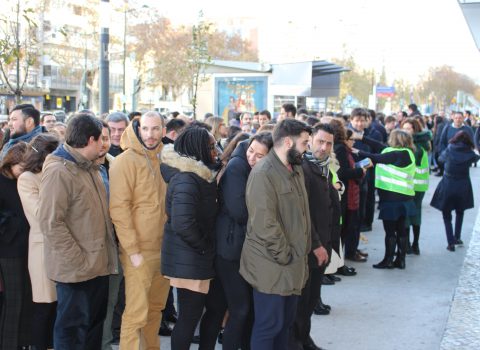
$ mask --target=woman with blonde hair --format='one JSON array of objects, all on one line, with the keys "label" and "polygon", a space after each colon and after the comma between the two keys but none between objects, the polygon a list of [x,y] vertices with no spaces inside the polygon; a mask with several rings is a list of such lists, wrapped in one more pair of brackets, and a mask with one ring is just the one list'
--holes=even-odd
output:
[{"label": "woman with blonde hair", "polygon": [[[367,143],[376,153],[353,150],[361,157],[369,157],[375,165],[375,186],[378,190],[379,198],[379,219],[383,220],[383,224],[385,232],[385,257],[380,263],[373,265],[374,268],[383,269],[390,269],[394,268],[405,269],[405,257],[407,245],[407,240],[405,226],[405,220],[416,212],[413,200],[415,194],[414,187],[415,162],[413,138],[408,132],[396,129],[391,132],[388,142],[388,147],[379,142],[359,134],[355,134],[355,138]],[[394,262],[395,249],[398,244],[398,253]]]},{"label": "woman with blonde hair", "polygon": [[216,141],[217,147],[221,154],[223,151],[223,147],[221,143],[222,139],[227,137],[228,130],[226,126],[223,118],[214,116],[213,116],[206,118],[205,123],[208,125],[212,128],[211,132],[213,135]]}]

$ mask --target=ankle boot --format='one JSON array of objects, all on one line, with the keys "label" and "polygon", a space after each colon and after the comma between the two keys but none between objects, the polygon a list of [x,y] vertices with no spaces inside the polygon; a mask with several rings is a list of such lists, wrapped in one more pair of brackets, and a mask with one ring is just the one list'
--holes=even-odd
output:
[{"label": "ankle boot", "polygon": [[420,226],[414,225],[413,226],[413,237],[414,237],[412,245],[412,253],[416,255],[420,255],[419,244]]},{"label": "ankle boot", "polygon": [[385,240],[385,256],[383,260],[377,264],[374,264],[373,267],[379,269],[392,269],[395,267],[393,263],[393,260],[395,252],[396,242],[396,238],[394,237],[386,237]]},{"label": "ankle boot", "polygon": [[398,239],[399,244],[398,247],[398,251],[397,256],[394,262],[394,266],[397,268],[401,269],[405,269],[405,257],[407,245],[407,239],[406,237],[402,237]]}]

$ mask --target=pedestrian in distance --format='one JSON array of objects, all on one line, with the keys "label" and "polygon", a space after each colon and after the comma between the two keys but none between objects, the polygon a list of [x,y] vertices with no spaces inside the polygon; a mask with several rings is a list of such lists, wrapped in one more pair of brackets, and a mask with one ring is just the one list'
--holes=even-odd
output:
[{"label": "pedestrian in distance", "polygon": [[[473,192],[469,172],[469,167],[474,163],[480,159],[480,156],[474,152],[474,145],[469,133],[465,131],[459,131],[449,142],[448,147],[443,151],[438,160],[444,165],[444,174],[434,193],[431,203],[432,206],[442,212],[448,244],[447,249],[450,251],[455,251],[455,245],[462,245],[461,232],[463,221],[464,211],[474,207]],[[455,211],[456,215],[454,229],[452,226],[452,211]]]}]

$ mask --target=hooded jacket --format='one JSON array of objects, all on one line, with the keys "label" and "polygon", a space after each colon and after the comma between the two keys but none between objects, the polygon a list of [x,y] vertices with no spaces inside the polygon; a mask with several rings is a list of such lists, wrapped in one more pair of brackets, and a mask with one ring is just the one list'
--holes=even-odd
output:
[{"label": "hooded jacket", "polygon": [[162,153],[160,169],[163,177],[168,184],[166,199],[166,211],[168,218],[165,224],[161,264],[162,274],[169,277],[199,280],[206,280],[214,277],[215,237],[214,229],[217,212],[217,195],[216,172],[212,170],[201,162],[181,155],[174,151],[173,145],[165,145]]},{"label": "hooded jacket", "polygon": [[240,268],[240,273],[247,282],[259,292],[284,296],[295,295],[300,295],[308,277],[308,255],[311,249],[311,225],[308,199],[302,167],[295,165],[290,172],[281,161],[273,148],[252,170],[247,183],[246,194],[246,201],[249,215],[247,226],[247,232],[241,255]]},{"label": "hooded jacket", "polygon": [[50,279],[58,282],[73,283],[86,281],[101,276],[118,273],[116,244],[114,240],[113,229],[109,216],[106,190],[99,171],[99,167],[68,145],[64,144],[46,158],[43,167],[43,171],[39,194],[38,211],[38,218],[40,225],[40,230],[44,233],[45,255],[45,262],[47,275]]},{"label": "hooded jacket", "polygon": [[165,212],[165,199],[166,185],[160,173],[160,154],[164,145],[160,143],[154,150],[149,150],[144,146],[138,133],[139,121],[135,119],[126,129],[121,138],[121,147],[125,151],[118,155],[110,165],[109,175],[110,179],[110,212],[112,219],[121,248],[129,255],[145,252],[153,252],[160,253],[163,236],[163,227],[166,219]]}]

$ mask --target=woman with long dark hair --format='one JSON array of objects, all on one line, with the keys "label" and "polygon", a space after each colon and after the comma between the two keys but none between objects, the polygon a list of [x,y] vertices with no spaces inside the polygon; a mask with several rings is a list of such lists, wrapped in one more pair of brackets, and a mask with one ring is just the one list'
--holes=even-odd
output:
[{"label": "woman with long dark hair", "polygon": [[164,276],[169,279],[172,286],[177,288],[179,312],[178,319],[171,336],[172,350],[188,350],[194,335],[195,328],[202,315],[211,281],[215,276],[214,264],[215,252],[215,222],[217,211],[217,190],[216,177],[218,169],[216,144],[216,140],[206,129],[199,127],[189,127],[176,139],[173,145],[166,145],[162,150],[160,170],[167,185],[166,204],[167,221],[165,224],[161,260],[161,269]]},{"label": "woman with long dark hair", "polygon": [[[463,221],[464,211],[474,207],[473,192],[469,172],[469,167],[480,159],[480,156],[473,151],[474,145],[469,135],[464,131],[460,131],[450,140],[446,150],[444,150],[437,160],[444,165],[444,174],[442,179],[436,189],[431,202],[431,206],[442,211],[448,244],[447,249],[450,251],[455,251],[455,245],[462,245],[461,232]],[[454,231],[452,225],[452,211],[456,212],[455,225]]]},{"label": "woman with long dark hair", "polygon": [[30,143],[24,158],[24,171],[18,179],[18,190],[23,207],[30,226],[28,249],[28,267],[32,286],[33,308],[32,323],[33,321],[31,346],[32,345],[39,350],[45,350],[53,347],[53,330],[55,319],[57,297],[55,283],[47,277],[44,258],[44,240],[36,213],[39,197],[39,189],[42,176],[42,167],[47,155],[53,152],[59,146],[59,140],[52,134],[44,133],[35,137]]},{"label": "woman with long dark hair", "polygon": [[16,349],[30,345],[31,321],[31,290],[27,259],[28,255],[28,244],[29,224],[24,212],[17,188],[17,179],[23,171],[23,158],[28,146],[26,142],[19,142],[11,147],[6,153],[0,166],[0,274],[3,291],[3,301],[0,316],[0,349]]}]

